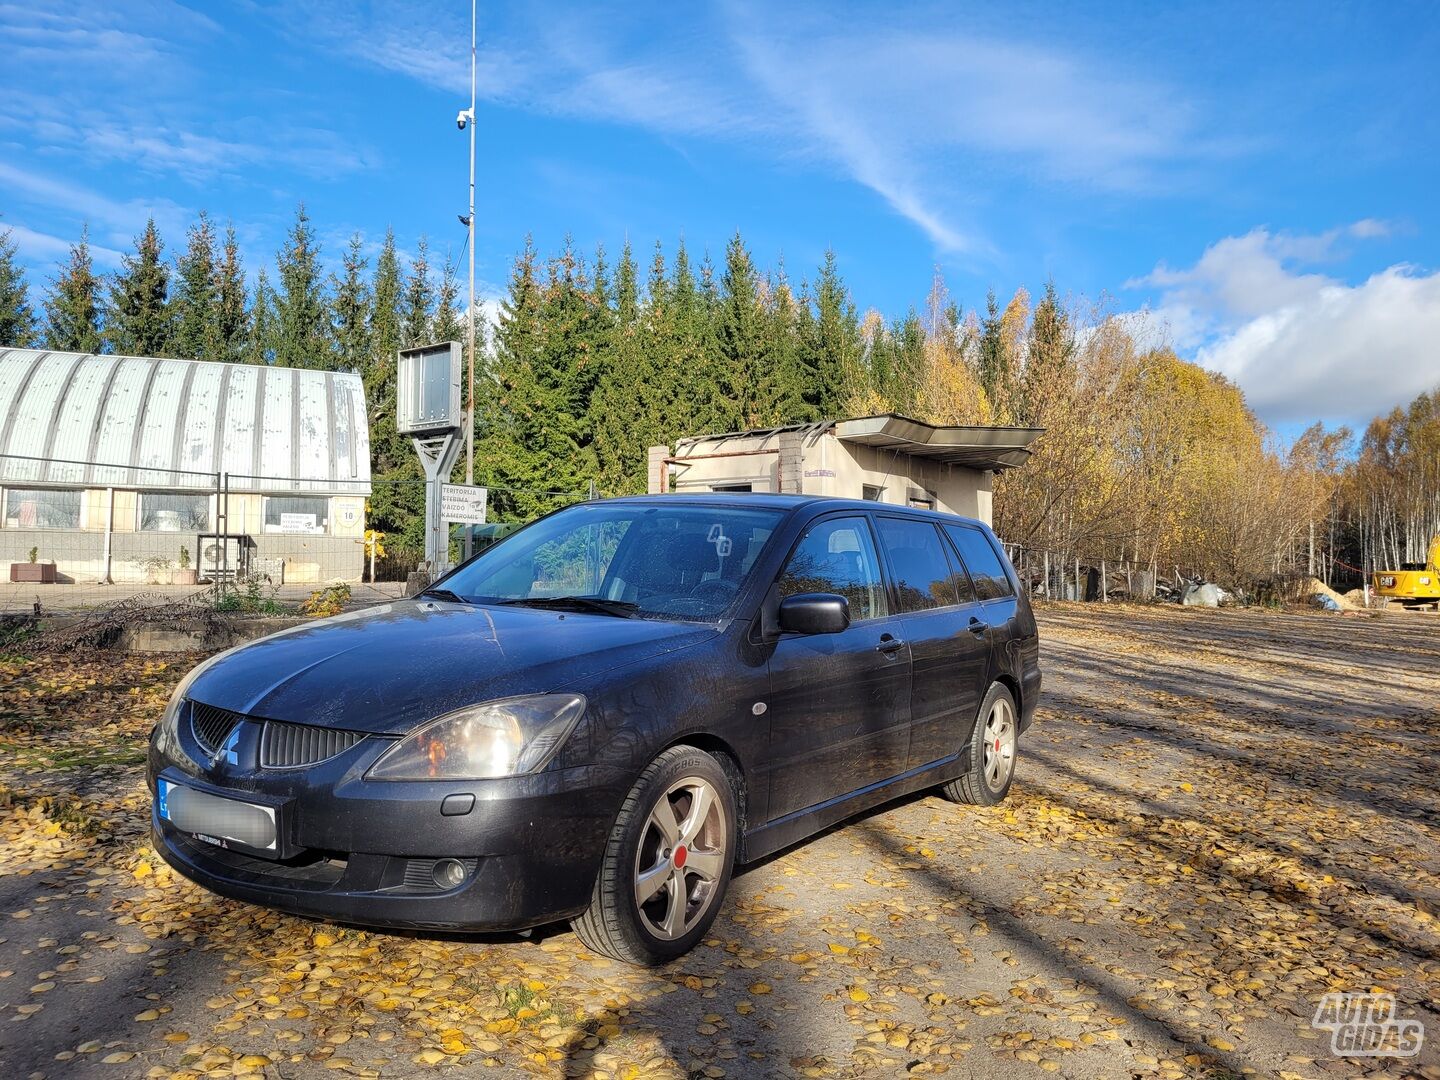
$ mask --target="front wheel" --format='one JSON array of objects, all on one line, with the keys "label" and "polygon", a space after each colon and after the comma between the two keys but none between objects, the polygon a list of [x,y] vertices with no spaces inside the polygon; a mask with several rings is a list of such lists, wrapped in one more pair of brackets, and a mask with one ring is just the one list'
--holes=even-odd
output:
[{"label": "front wheel", "polygon": [[642,965],[663,964],[689,951],[711,927],[731,878],[736,840],[736,800],[726,772],[711,755],[687,745],[665,751],[646,768],[626,799],[609,837],[589,909],[571,924],[583,943],[594,951],[624,962]]},{"label": "front wheel", "polygon": [[1014,698],[1004,684],[996,683],[991,688],[978,711],[970,739],[969,766],[964,774],[941,787],[942,793],[952,802],[993,806],[1007,796],[1013,778],[1018,750],[1018,721]]}]

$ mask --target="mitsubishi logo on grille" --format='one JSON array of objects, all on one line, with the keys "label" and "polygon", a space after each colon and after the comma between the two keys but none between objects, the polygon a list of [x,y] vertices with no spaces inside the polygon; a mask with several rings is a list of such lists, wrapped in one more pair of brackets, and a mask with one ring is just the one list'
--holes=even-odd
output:
[{"label": "mitsubishi logo on grille", "polygon": [[242,725],[237,723],[231,730],[229,735],[221,746],[216,752],[211,761],[212,767],[218,765],[222,762],[232,766],[238,766],[238,747]]}]

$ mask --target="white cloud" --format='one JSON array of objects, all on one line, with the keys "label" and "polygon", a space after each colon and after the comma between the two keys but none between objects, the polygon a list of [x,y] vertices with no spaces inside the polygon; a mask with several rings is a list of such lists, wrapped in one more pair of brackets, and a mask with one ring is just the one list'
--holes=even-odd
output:
[{"label": "white cloud", "polygon": [[[8,233],[22,259],[31,264],[64,262],[68,259],[71,241],[16,224],[9,224],[0,219],[0,234]],[[88,246],[95,266],[103,269],[118,267],[121,261],[121,252],[93,243]]]},{"label": "white cloud", "polygon": [[1146,277],[1127,283],[1127,287],[1155,286],[1163,291],[1153,317],[1168,327],[1175,345],[1238,383],[1257,412],[1275,422],[1321,418],[1358,424],[1440,384],[1440,274],[1404,265],[1390,266],[1353,285],[1310,268],[1341,257],[1339,241],[1389,235],[1387,224],[1370,219],[1319,235],[1285,235],[1260,229],[1211,244],[1193,267],[1177,271],[1162,265]]},{"label": "white cloud", "polygon": [[[149,217],[154,217],[162,235],[174,243],[193,219],[193,212],[166,198],[116,200],[84,186],[44,174],[22,169],[0,160],[0,191],[5,191],[7,204],[43,208],[51,221],[57,217],[74,222],[74,234],[78,237],[81,223],[90,224],[92,248],[105,257],[96,260],[118,262],[118,249],[129,249]],[[12,216],[7,214],[6,224],[20,232]],[[26,229],[35,236],[47,235]]]},{"label": "white cloud", "polygon": [[[513,25],[491,25],[498,16],[482,14],[481,97],[553,114],[632,125],[668,136],[723,138],[758,145],[777,157],[823,163],[874,192],[945,252],[979,252],[990,247],[973,221],[977,177],[993,173],[1144,194],[1165,188],[1168,173],[1221,151],[1201,134],[1192,108],[1165,85],[1125,75],[1098,58],[964,32],[953,21],[922,32],[896,30],[892,23],[837,18],[831,10],[753,9],[736,0],[716,20],[700,14],[679,25],[655,14],[609,9],[591,15],[532,8]],[[468,40],[462,20],[442,27],[432,7],[401,3],[375,8],[310,0],[267,9],[296,37],[319,38],[354,58],[458,94],[468,92]]]},{"label": "white cloud", "polygon": [[371,167],[375,153],[326,129],[321,117],[290,114],[286,124],[249,115],[243,101],[238,108],[193,60],[215,49],[222,30],[211,18],[169,0],[119,0],[100,7],[63,0],[47,8],[0,3],[0,39],[6,42],[7,73],[25,75],[0,96],[0,130],[18,134],[48,157],[128,163],[152,175],[176,176],[198,186],[219,176],[246,178],[266,168],[285,167],[317,178]]}]

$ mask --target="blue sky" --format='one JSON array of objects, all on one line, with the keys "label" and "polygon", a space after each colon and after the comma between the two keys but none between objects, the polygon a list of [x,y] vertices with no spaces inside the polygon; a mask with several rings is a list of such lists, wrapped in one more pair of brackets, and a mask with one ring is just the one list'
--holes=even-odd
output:
[{"label": "blue sky", "polygon": [[[1357,423],[1440,383],[1440,14],[1427,5],[1236,5],[832,3],[769,5],[734,2],[708,6],[482,4],[478,275],[496,291],[527,231],[548,252],[569,232],[583,249],[602,241],[613,256],[628,235],[645,260],[656,239],[718,254],[738,227],[763,267],[782,260],[792,280],[808,276],[831,246],[858,301],[894,316],[923,301],[936,265],[966,307],[1054,277],[1061,290],[1118,312],[1146,310],[1148,331],[1238,380],[1262,416],[1285,432],[1310,419]],[[87,220],[101,267],[110,269],[152,212],[173,250],[197,209],[237,222],[250,268],[270,259],[298,200],[305,200],[331,258],[355,229],[376,244],[389,224],[406,250],[424,233],[436,250],[461,256],[467,142],[453,120],[468,95],[468,4],[285,0],[183,5],[163,0],[0,5],[0,213],[40,284]]]}]

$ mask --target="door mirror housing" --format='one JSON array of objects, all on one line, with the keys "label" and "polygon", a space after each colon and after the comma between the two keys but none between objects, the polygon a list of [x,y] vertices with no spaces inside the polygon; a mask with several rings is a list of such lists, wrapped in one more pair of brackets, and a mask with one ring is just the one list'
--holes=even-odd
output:
[{"label": "door mirror housing", "polygon": [[806,634],[831,634],[843,632],[850,624],[849,602],[844,596],[828,593],[804,593],[786,597],[780,602],[778,614],[779,629],[783,632]]}]

